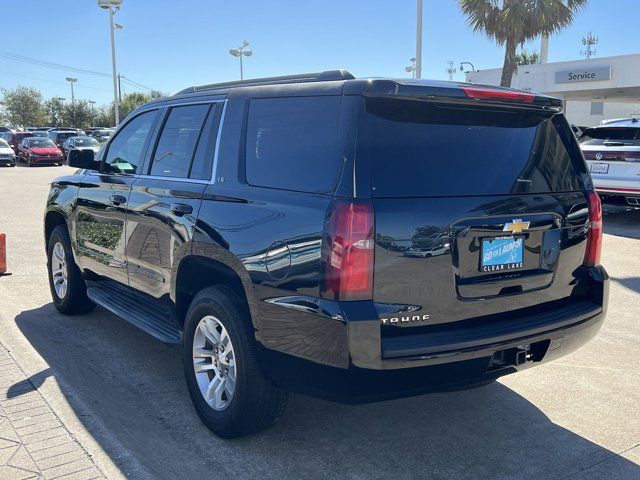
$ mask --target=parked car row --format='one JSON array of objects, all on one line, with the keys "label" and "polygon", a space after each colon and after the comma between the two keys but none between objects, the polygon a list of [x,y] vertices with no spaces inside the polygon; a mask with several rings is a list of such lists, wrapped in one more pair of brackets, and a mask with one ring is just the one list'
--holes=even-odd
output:
[{"label": "parked car row", "polygon": [[77,129],[63,128],[44,130],[48,127],[29,127],[24,131],[15,132],[10,130],[0,132],[0,138],[2,142],[0,146],[0,166],[15,166],[17,160],[25,161],[29,167],[38,164],[51,164],[62,165],[66,160],[70,151],[75,149],[82,150],[91,150],[97,153],[101,145],[112,133],[114,129],[109,129],[93,127],[90,131],[91,136],[85,131]]}]

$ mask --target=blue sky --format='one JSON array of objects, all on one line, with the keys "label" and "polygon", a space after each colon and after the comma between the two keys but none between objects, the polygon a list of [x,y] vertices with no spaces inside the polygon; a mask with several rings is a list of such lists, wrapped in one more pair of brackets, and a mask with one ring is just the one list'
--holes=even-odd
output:
[{"label": "blue sky", "polygon": [[[404,68],[415,49],[415,0],[283,0],[234,2],[219,0],[125,0],[115,19],[125,27],[117,33],[118,70],[127,77],[145,86],[171,93],[190,85],[238,79],[239,75],[238,59],[228,55],[228,49],[236,47],[246,38],[255,54],[245,62],[245,77],[255,77],[344,68],[359,76],[405,76]],[[9,20],[2,22],[2,41],[0,51],[106,73],[111,71],[107,12],[97,8],[97,0],[21,0],[3,2],[2,16]],[[471,61],[479,69],[502,66],[503,50],[485,37],[469,30],[455,0],[424,0],[423,78],[446,79],[447,61]],[[597,56],[636,53],[640,50],[635,31],[640,23],[640,0],[591,0],[587,9],[578,15],[574,24],[550,41],[550,62],[580,58],[581,38],[590,30],[598,35]],[[18,62],[0,57],[0,88],[13,88],[19,84],[37,87],[47,97],[57,96],[70,97],[66,76],[78,77],[76,96],[107,104],[112,98],[112,84],[109,78],[58,70]],[[123,85],[123,92],[136,90],[133,86]],[[538,42],[534,42],[528,49],[538,49]],[[463,81],[463,73],[453,78]]]}]

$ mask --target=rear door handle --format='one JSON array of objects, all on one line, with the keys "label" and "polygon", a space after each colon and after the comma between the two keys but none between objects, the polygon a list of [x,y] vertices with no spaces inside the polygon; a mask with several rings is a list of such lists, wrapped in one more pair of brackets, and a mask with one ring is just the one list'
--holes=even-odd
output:
[{"label": "rear door handle", "polygon": [[113,194],[111,197],[111,204],[114,206],[118,206],[127,202],[127,198],[125,196],[117,194]]},{"label": "rear door handle", "polygon": [[193,212],[193,208],[191,205],[187,204],[175,203],[177,204],[171,204],[170,208],[171,212],[177,216],[181,216],[185,215],[190,214]]}]

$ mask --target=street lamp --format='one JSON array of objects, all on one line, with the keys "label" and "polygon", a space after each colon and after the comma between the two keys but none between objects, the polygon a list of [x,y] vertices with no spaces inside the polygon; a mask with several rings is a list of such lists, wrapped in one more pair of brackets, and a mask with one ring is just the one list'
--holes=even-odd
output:
[{"label": "street lamp", "polygon": [[246,47],[250,45],[248,41],[244,40],[241,46],[237,49],[230,49],[229,52],[232,56],[239,57],[240,61],[240,75],[242,81],[243,79],[243,56],[249,57],[253,54],[251,50],[245,50]]},{"label": "street lamp", "polygon": [[110,31],[111,51],[114,98],[115,124],[116,126],[120,123],[119,108],[118,88],[117,81],[115,45],[115,38],[114,33],[116,29],[122,28],[122,26],[117,24],[114,25],[114,14],[121,6],[123,0],[98,0],[98,5],[101,9],[109,9]]},{"label": "street lamp", "polygon": [[463,72],[468,73],[469,71],[464,72],[464,65],[469,65],[471,68],[470,72],[475,72],[475,68],[473,64],[470,62],[461,62],[460,65],[460,71]]},{"label": "street lamp", "polygon": [[77,83],[77,78],[70,77],[66,77],[66,81],[70,82],[71,90],[71,101],[73,106],[75,100],[74,93],[73,85],[76,81]]},{"label": "street lamp", "polygon": [[410,59],[411,65],[405,67],[405,71],[408,73],[412,73],[412,78],[416,79],[416,58],[412,58]]},{"label": "street lamp", "polygon": [[91,125],[89,126],[94,126],[95,122],[95,109],[94,107],[97,101],[91,100],[86,101],[90,104],[91,118]]}]

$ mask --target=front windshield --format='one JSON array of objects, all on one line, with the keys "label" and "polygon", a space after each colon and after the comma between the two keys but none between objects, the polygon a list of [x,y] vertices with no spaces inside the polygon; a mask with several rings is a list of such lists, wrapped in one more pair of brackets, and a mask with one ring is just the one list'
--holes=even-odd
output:
[{"label": "front windshield", "polygon": [[87,137],[88,138],[80,138],[80,137],[75,139],[75,142],[76,146],[98,146],[98,142],[95,139]]},{"label": "front windshield", "polygon": [[10,148],[10,147],[6,140],[0,138],[0,148]]},{"label": "front windshield", "polygon": [[36,137],[29,141],[29,143],[30,147],[43,148],[49,147],[53,147],[56,145],[49,139],[48,139]]}]

